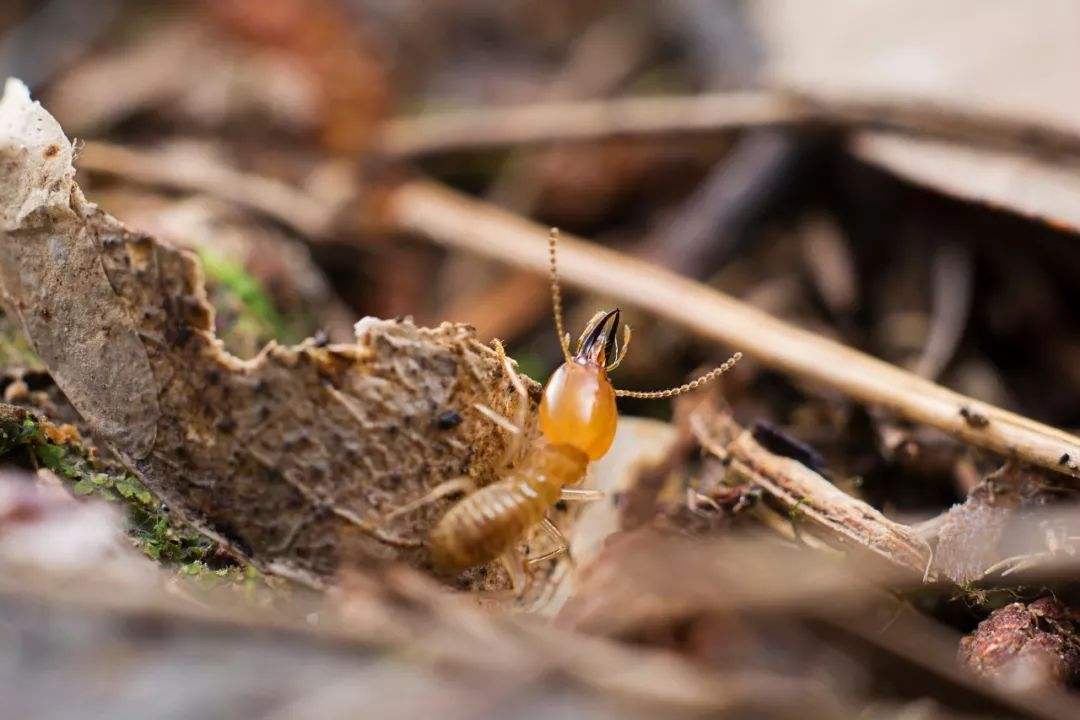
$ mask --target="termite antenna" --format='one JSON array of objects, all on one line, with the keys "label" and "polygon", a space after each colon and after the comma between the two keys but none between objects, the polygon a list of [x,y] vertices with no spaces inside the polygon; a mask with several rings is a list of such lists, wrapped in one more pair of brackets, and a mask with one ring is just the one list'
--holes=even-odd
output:
[{"label": "termite antenna", "polygon": [[639,392],[640,391],[615,390],[616,396],[643,399],[660,399],[674,397],[693,391],[711,382],[731,369],[742,357],[742,352],[736,352],[723,364],[702,376],[692,381],[682,385],[664,390]]},{"label": "termite antenna", "polygon": [[549,245],[550,273],[553,315],[558,338],[565,362],[570,363],[572,360],[569,337],[564,328],[561,293],[557,267],[557,244],[559,237],[559,229],[551,228],[549,235]]}]

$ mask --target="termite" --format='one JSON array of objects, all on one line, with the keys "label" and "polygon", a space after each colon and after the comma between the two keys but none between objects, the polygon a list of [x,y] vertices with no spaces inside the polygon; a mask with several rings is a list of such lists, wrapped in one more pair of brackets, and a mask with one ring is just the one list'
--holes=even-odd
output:
[{"label": "termite", "polygon": [[[471,492],[454,504],[431,530],[427,542],[432,564],[441,573],[453,573],[502,558],[513,578],[518,570],[510,559],[529,532],[540,525],[561,545],[555,551],[530,559],[530,563],[551,557],[569,549],[547,513],[559,500],[594,500],[604,496],[600,491],[575,488],[585,477],[590,463],[602,457],[612,445],[618,422],[616,397],[668,398],[692,391],[726,373],[742,356],[738,352],[718,367],[691,382],[670,389],[644,392],[614,389],[607,375],[623,361],[631,338],[630,326],[623,325],[620,343],[620,309],[597,313],[582,332],[575,353],[570,352],[570,337],[564,330],[556,254],[558,230],[552,229],[549,240],[550,272],[554,322],[564,360],[545,385],[539,412],[541,437],[500,480]],[[415,509],[419,504],[466,489],[468,480],[446,482],[424,498],[392,513]],[[510,363],[504,363],[514,383],[524,393]],[[494,417],[499,424],[521,433],[509,420]]]}]

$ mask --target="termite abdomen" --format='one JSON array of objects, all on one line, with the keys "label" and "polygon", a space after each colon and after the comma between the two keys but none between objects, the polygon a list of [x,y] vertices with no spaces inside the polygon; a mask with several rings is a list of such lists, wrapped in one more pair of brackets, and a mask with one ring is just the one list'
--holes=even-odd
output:
[{"label": "termite abdomen", "polygon": [[442,571],[451,572],[494,560],[508,550],[525,535],[526,531],[541,522],[550,508],[559,498],[562,487],[576,483],[584,476],[589,459],[583,452],[567,445],[542,444],[524,458],[520,465],[505,478],[468,496],[451,508],[431,532],[429,546],[433,564]]}]

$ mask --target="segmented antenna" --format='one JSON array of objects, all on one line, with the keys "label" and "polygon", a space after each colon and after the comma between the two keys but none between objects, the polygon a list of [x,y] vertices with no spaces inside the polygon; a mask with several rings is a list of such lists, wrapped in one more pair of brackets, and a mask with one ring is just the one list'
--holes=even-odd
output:
[{"label": "segmented antenna", "polygon": [[559,229],[551,228],[549,236],[549,249],[551,288],[554,321],[559,343],[563,353],[565,362],[570,363],[572,359],[569,342],[569,335],[565,332],[563,319],[562,302],[557,266],[557,244],[559,237]]},{"label": "segmented antenna", "polygon": [[732,368],[742,357],[742,352],[737,352],[717,368],[694,380],[680,386],[663,390],[642,392],[638,391],[620,390],[615,391],[616,396],[643,399],[661,399],[675,397],[697,389],[721,376]]}]

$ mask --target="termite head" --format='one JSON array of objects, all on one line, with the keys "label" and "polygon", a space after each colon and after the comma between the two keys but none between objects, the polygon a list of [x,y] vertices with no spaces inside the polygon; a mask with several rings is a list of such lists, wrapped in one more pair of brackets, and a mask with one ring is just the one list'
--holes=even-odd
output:
[{"label": "termite head", "polygon": [[736,353],[723,364],[695,380],[673,388],[649,391],[615,390],[608,379],[608,373],[620,365],[627,351],[631,335],[629,325],[623,325],[620,333],[620,309],[597,313],[587,325],[579,340],[576,353],[571,356],[569,338],[564,330],[556,258],[557,230],[553,229],[550,236],[549,247],[554,321],[565,362],[554,373],[546,385],[540,409],[540,427],[548,442],[577,448],[592,460],[598,459],[611,447],[617,424],[616,396],[649,399],[671,398],[697,389],[721,376],[741,359],[741,353]]},{"label": "termite head", "polygon": [[577,352],[555,371],[546,385],[540,409],[540,427],[548,442],[573,446],[595,461],[607,452],[614,438],[617,422],[615,391],[608,378],[607,371],[617,366],[626,347],[625,340],[621,348],[618,337],[620,312],[616,309],[609,312],[597,314],[586,327],[578,343]]}]

